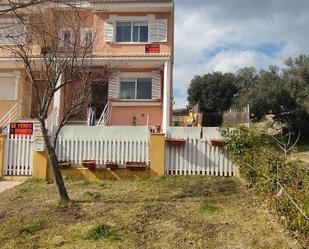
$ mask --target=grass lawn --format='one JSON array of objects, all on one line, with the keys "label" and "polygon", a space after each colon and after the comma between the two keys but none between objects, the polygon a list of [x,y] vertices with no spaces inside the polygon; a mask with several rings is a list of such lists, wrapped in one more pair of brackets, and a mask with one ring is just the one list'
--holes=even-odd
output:
[{"label": "grass lawn", "polygon": [[0,249],[11,248],[77,248],[81,249],[104,248],[148,249],[153,248],[164,249],[219,248],[230,249],[273,249],[300,248],[284,236],[279,225],[271,222],[258,200],[237,179],[227,178],[185,177],[169,177],[167,178],[155,178],[148,180],[124,181],[105,181],[93,183],[67,181],[67,186],[70,196],[74,200],[74,204],[70,208],[58,207],[57,202],[57,195],[54,185],[32,180],[1,194],[0,211]]}]

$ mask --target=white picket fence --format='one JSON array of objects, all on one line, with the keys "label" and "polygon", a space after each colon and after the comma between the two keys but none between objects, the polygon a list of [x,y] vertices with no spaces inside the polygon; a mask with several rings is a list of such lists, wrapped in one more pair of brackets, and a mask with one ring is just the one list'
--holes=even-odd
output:
[{"label": "white picket fence", "polygon": [[6,151],[5,156],[5,162],[4,175],[9,176],[32,176],[32,147],[31,142],[33,137],[29,135],[28,136],[20,135],[8,135],[8,138],[6,139],[5,150]]},{"label": "white picket fence", "polygon": [[58,159],[62,161],[71,161],[72,165],[77,167],[81,165],[82,160],[96,160],[98,166],[101,167],[107,162],[116,162],[120,165],[125,165],[126,162],[142,162],[149,163],[149,132],[147,127],[80,127],[76,126],[68,127],[63,128],[58,139],[56,151],[57,151]]},{"label": "white picket fence", "polygon": [[183,145],[173,146],[175,145],[167,145],[165,153],[165,167],[167,175],[203,175],[226,176],[235,176],[235,168],[231,161],[229,160],[227,151],[225,147],[210,146],[209,140],[213,138],[219,139],[220,137],[219,133],[216,128],[194,128],[170,127],[167,133],[167,138],[181,139],[185,139],[186,143]]}]

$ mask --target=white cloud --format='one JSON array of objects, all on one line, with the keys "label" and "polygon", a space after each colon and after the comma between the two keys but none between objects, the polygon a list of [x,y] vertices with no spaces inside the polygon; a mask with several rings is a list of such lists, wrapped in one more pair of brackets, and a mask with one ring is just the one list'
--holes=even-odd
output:
[{"label": "white cloud", "polygon": [[[183,96],[186,96],[186,90],[193,76],[197,74],[203,74],[215,70],[227,72],[228,71],[235,71],[240,68],[246,66],[255,66],[257,69],[266,68],[271,64],[280,64],[287,57],[309,52],[307,37],[309,37],[309,30],[307,26],[309,23],[309,1],[305,0],[261,0],[257,1],[243,0],[207,0],[209,1],[199,0],[190,1],[184,0],[176,0],[175,61],[174,88],[181,92]],[[278,51],[269,52],[258,49],[269,44],[278,44]],[[184,106],[186,102],[184,97],[176,96],[176,107]]]},{"label": "white cloud", "polygon": [[221,52],[215,55],[207,64],[210,70],[208,71],[236,72],[239,69],[250,65],[254,66],[259,69],[267,66],[272,63],[273,59],[267,55],[250,50],[243,51],[239,51],[227,50],[228,51]]}]

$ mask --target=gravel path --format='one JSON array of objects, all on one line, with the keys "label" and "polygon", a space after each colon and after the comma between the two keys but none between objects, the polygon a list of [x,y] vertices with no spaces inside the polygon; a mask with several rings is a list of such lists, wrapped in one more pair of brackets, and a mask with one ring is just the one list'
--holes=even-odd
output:
[{"label": "gravel path", "polygon": [[23,183],[23,181],[0,181],[0,193],[1,193],[9,189],[14,188],[14,187]]}]

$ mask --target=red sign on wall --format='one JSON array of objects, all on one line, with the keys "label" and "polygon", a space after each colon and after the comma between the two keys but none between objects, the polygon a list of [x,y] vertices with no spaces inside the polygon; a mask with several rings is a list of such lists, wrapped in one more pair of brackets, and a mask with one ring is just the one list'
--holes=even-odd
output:
[{"label": "red sign on wall", "polygon": [[145,53],[160,53],[160,44],[146,44],[145,47]]},{"label": "red sign on wall", "polygon": [[32,135],[33,133],[33,123],[21,123],[13,122],[15,123],[10,123],[10,134],[13,135]]}]

